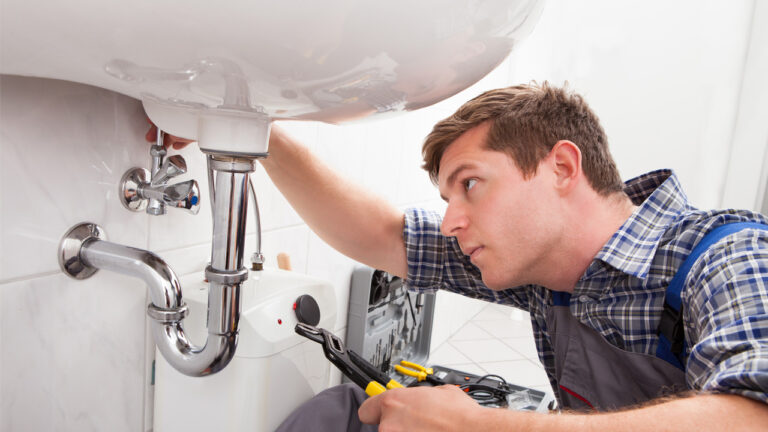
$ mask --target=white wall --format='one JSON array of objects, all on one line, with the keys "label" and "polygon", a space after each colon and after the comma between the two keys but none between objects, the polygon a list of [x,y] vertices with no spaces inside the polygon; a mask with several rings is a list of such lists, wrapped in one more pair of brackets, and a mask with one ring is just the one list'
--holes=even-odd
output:
[{"label": "white wall", "polygon": [[768,68],[768,28],[765,24],[768,20],[768,2],[756,0],[752,17],[750,38],[746,55],[744,72],[739,96],[738,113],[734,127],[726,181],[724,186],[721,205],[725,207],[739,207],[755,209],[764,213],[768,212],[768,202],[765,198],[766,188],[768,181],[768,154],[765,150],[768,146]]},{"label": "white wall", "polygon": [[85,282],[72,281],[58,271],[56,252],[58,241],[68,227],[82,220],[102,223],[111,240],[146,248],[149,220],[125,211],[115,199],[117,184],[124,168],[143,163],[139,140],[146,124],[139,104],[135,100],[98,89],[55,81],[2,76],[0,83],[0,194],[2,221],[0,228],[0,357],[1,429],[7,431],[78,430],[143,430],[145,363],[145,287],[121,276],[98,274]]},{"label": "white wall", "polygon": [[[172,211],[160,218],[125,211],[116,199],[118,181],[127,168],[148,165],[145,118],[138,101],[100,89],[57,81],[4,76],[0,81],[0,429],[4,431],[51,430],[143,431],[151,424],[151,390],[148,383],[152,352],[145,330],[145,287],[130,278],[102,272],[87,281],[72,281],[59,272],[55,251],[62,234],[76,222],[91,221],[101,224],[112,241],[152,250],[168,261],[179,275],[201,270],[209,257],[210,213],[206,206],[196,217]],[[766,64],[758,59],[766,46],[764,34],[752,30],[753,1],[613,2],[615,1],[550,1],[536,30],[509,60],[476,86],[434,107],[386,120],[342,126],[286,122],[285,128],[308,144],[328,163],[400,207],[417,205],[440,209],[444,206],[420,166],[420,143],[434,122],[452,113],[459,104],[483,90],[533,79],[569,82],[584,95],[602,119],[624,178],[659,167],[675,168],[695,205],[706,207],[719,205],[728,176],[741,166],[729,167],[729,150],[740,119],[756,115],[744,94],[766,94],[754,71]],[[340,316],[344,314],[350,274],[355,263],[326,246],[305,226],[260,170],[256,176],[264,227],[264,248],[272,266],[278,252],[290,252],[295,270],[330,280],[338,291]],[[479,309],[479,303],[444,293],[439,296],[433,346],[437,346]],[[195,146],[181,151],[207,198],[203,157]],[[741,139],[740,145],[763,156],[765,143]],[[345,323],[341,319],[334,330],[343,333]]]},{"label": "white wall", "polygon": [[[519,81],[548,79],[556,84],[568,80],[577,91],[584,94],[601,119],[622,175],[627,179],[656,168],[675,168],[692,202],[702,208],[718,207],[721,202],[739,101],[752,23],[753,1],[673,1],[654,0],[639,2],[601,0],[579,1],[552,0],[548,3],[540,23],[531,38],[523,42],[515,56],[513,79]],[[751,90],[764,96],[768,95],[764,84]],[[764,141],[754,147],[762,158]],[[768,48],[763,40],[762,53]],[[762,27],[766,18],[763,13]]]}]

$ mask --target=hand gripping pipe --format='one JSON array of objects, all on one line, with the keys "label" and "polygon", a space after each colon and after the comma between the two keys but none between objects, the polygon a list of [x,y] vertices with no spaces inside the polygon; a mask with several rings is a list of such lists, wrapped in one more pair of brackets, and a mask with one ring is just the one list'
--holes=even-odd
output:
[{"label": "hand gripping pipe", "polygon": [[209,282],[208,317],[208,338],[204,347],[193,346],[185,335],[182,322],[187,312],[178,278],[170,267],[159,257],[151,252],[106,241],[103,230],[95,224],[85,222],[74,227],[62,238],[59,257],[61,267],[69,275],[77,279],[85,279],[100,269],[110,270],[142,279],[149,287],[151,303],[148,307],[148,314],[152,320],[152,333],[159,350],[168,362],[181,373],[191,376],[205,376],[219,371],[227,365],[234,355],[238,338],[238,327],[241,309],[241,284],[248,278],[248,271],[243,265],[243,257],[248,199],[249,175],[254,169],[254,159],[213,156],[211,166],[216,173],[211,262],[205,273]]}]

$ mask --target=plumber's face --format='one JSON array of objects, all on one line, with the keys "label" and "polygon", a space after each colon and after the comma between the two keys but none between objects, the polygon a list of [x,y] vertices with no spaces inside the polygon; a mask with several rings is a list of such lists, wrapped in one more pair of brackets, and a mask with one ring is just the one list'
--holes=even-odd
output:
[{"label": "plumber's face", "polygon": [[438,182],[441,195],[448,203],[441,229],[444,235],[456,238],[463,252],[481,272],[484,283],[491,289],[499,290],[536,282],[540,272],[553,270],[542,268],[547,251],[556,246],[556,241],[550,234],[548,228],[552,222],[557,196],[550,186],[549,177],[540,170],[527,180],[510,156],[505,153],[486,148],[485,143],[491,123],[486,122],[467,131],[448,147],[441,158]]}]

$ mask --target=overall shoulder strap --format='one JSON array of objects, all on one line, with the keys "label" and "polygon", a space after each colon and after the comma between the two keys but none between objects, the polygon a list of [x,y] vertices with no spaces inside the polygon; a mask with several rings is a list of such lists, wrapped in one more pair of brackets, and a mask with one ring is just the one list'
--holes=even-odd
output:
[{"label": "overall shoulder strap", "polygon": [[659,340],[656,356],[668,362],[681,370],[685,370],[683,365],[684,349],[684,329],[682,315],[681,292],[690,270],[699,257],[713,245],[723,238],[744,229],[752,228],[764,230],[768,230],[768,225],[755,222],[738,222],[722,225],[713,229],[704,236],[694,248],[675,274],[667,289],[665,299],[664,308],[658,330]]},{"label": "overall shoulder strap", "polygon": [[552,291],[553,306],[569,306],[570,302],[571,294],[567,292]]}]

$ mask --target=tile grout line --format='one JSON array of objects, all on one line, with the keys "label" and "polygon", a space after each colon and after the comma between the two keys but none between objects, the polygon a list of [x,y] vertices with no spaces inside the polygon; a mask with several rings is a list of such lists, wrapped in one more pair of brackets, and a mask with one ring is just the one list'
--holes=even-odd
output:
[{"label": "tile grout line", "polygon": [[57,275],[63,273],[62,271],[57,269],[57,270],[48,271],[34,274],[30,275],[26,275],[0,280],[0,286],[13,283],[27,281],[40,278]]}]

